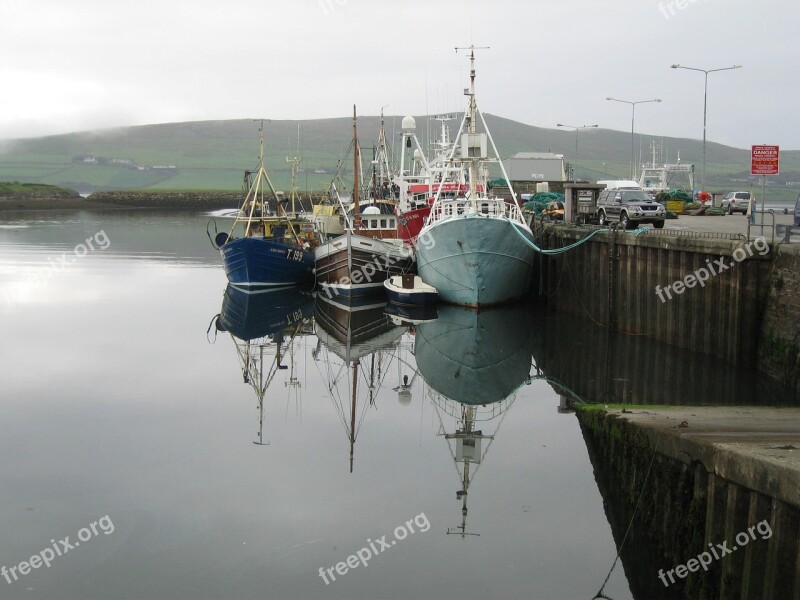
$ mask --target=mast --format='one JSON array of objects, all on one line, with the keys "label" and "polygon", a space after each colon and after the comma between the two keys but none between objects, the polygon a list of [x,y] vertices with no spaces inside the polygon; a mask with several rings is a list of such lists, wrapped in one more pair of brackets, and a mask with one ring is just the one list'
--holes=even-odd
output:
[{"label": "mast", "polygon": [[[468,48],[460,48],[456,47],[456,53],[460,49],[470,49],[470,88],[464,92],[469,96],[469,105],[464,119],[466,123],[468,137],[470,144],[477,131],[477,109],[475,89],[476,70],[475,67],[475,49],[488,49],[488,47],[477,47],[472,45]],[[478,161],[484,157],[467,156],[469,162],[470,194],[471,211],[477,212],[477,195]]]},{"label": "mast", "polygon": [[356,232],[359,227],[359,178],[360,174],[359,170],[360,156],[357,132],[356,115],[356,106],[354,103],[353,110],[353,134],[354,150],[353,154],[354,160],[354,178],[353,191],[354,211],[353,228]]},{"label": "mast", "polygon": [[297,189],[296,181],[300,163],[302,162],[302,158],[300,155],[300,126],[298,123],[298,155],[294,157],[286,157],[285,162],[290,165],[291,175],[291,211],[293,216],[297,215],[296,205]]},{"label": "mast", "polygon": [[[474,47],[471,47],[470,58],[470,78],[469,101],[468,134],[475,134],[477,130],[476,121],[475,74],[476,76],[475,66]],[[473,212],[477,212],[477,158],[471,157],[469,165],[470,183],[470,194],[471,208]]]},{"label": "mast", "polygon": [[385,135],[384,113],[382,106],[381,111],[381,120],[378,144],[378,153],[377,160],[379,165],[378,174],[381,185],[391,179],[391,169],[389,163],[389,158]]}]

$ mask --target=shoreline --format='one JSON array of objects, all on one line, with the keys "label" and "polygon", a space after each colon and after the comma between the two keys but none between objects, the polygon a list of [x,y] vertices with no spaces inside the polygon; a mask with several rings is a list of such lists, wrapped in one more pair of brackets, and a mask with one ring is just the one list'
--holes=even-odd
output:
[{"label": "shoreline", "polygon": [[238,192],[96,192],[87,197],[66,198],[42,197],[0,198],[0,212],[70,210],[148,209],[201,210],[237,209],[241,201],[242,194]]},{"label": "shoreline", "polygon": [[[226,209],[238,209],[244,196],[241,191],[222,191],[104,191],[94,192],[86,198],[80,197],[65,198],[61,197],[39,197],[31,196],[9,197],[0,197],[0,212],[43,210],[75,210],[142,209],[198,210],[207,211]],[[308,203],[309,194],[303,192],[301,206]],[[312,194],[312,200],[319,200],[318,194]]]}]

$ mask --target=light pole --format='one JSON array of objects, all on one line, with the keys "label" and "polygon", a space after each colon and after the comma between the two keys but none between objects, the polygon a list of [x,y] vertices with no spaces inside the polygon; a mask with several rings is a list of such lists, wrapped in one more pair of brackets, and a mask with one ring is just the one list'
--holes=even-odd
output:
[{"label": "light pole", "polygon": [[707,88],[708,74],[713,72],[731,70],[742,68],[741,64],[728,67],[708,70],[704,69],[683,66],[678,64],[674,64],[670,66],[673,69],[682,69],[696,71],[704,73],[704,99],[703,122],[703,134],[702,163],[701,191],[704,191],[705,187],[706,144],[706,127],[707,105]]},{"label": "light pole", "polygon": [[575,126],[564,124],[558,123],[557,127],[573,129],[575,132],[575,165],[573,175],[573,179],[577,182],[578,155],[578,130],[585,128],[596,128],[599,126],[597,124],[589,125]]},{"label": "light pole", "polygon": [[635,101],[624,100],[611,97],[607,97],[606,100],[619,102],[629,104],[632,106],[631,133],[631,150],[630,173],[630,178],[634,179],[635,175],[634,164],[635,159],[634,150],[634,134],[635,112],[635,107],[637,104],[644,103],[656,102],[660,103],[662,101],[660,98]]}]

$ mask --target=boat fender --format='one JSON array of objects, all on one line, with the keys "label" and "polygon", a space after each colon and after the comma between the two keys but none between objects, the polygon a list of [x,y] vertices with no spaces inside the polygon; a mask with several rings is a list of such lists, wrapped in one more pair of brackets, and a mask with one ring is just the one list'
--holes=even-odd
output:
[{"label": "boat fender", "polygon": [[227,233],[223,232],[219,232],[214,238],[214,242],[217,248],[218,249],[232,239]]}]

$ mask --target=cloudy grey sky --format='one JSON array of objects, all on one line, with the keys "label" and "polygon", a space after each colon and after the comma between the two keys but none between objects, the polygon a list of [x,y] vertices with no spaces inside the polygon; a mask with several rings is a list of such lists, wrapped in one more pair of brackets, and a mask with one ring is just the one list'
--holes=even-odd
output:
[{"label": "cloudy grey sky", "polygon": [[453,47],[474,44],[492,47],[478,56],[478,100],[483,111],[538,126],[553,127],[558,123],[589,124],[626,131],[630,129],[631,106],[605,101],[608,96],[631,100],[662,98],[664,102],[636,106],[636,130],[649,134],[702,138],[703,73],[668,68],[674,63],[706,69],[743,65],[742,69],[709,75],[708,139],[740,147],[770,142],[788,149],[800,149],[798,42],[799,3],[787,0],[493,0],[385,0],[136,0],[0,0],[0,139],[118,126],[193,120],[248,118],[297,119],[348,116],[355,102],[361,114],[377,114],[385,104],[387,114],[416,114],[461,109],[469,64]]}]

